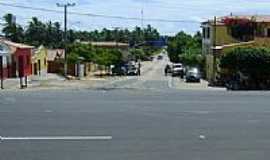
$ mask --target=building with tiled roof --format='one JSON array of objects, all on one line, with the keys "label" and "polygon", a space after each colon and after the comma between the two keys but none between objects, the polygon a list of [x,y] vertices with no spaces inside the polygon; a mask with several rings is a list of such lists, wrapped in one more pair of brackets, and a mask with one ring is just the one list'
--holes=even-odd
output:
[{"label": "building with tiled roof", "polygon": [[215,82],[218,76],[219,68],[217,63],[219,58],[224,54],[225,54],[227,50],[238,47],[251,46],[257,46],[270,47],[270,15],[228,15],[230,16],[225,16],[214,18],[204,22],[201,23],[203,39],[202,42],[202,51],[206,56],[206,73],[207,79],[211,82]]}]

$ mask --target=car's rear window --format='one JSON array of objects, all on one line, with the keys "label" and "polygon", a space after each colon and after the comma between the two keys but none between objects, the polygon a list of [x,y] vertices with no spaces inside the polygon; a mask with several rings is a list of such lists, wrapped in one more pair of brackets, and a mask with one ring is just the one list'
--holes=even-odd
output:
[{"label": "car's rear window", "polygon": [[174,65],[174,68],[181,68],[183,66],[181,65]]}]

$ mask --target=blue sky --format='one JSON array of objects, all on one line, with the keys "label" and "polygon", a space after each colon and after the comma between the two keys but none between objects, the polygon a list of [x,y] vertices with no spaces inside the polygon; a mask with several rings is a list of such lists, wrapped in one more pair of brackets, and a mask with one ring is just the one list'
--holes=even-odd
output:
[{"label": "blue sky", "polygon": [[[251,15],[260,14],[270,14],[270,0],[69,0],[69,2],[75,2],[76,6],[70,9],[70,11],[85,13],[89,13],[140,18],[141,16],[141,9],[144,8],[144,17],[154,19],[180,20],[185,22],[158,22],[144,21],[144,24],[150,24],[159,29],[162,34],[172,35],[182,30],[191,33],[193,33],[200,29],[200,22],[216,16],[228,15],[231,11],[234,14],[253,14]],[[99,29],[106,27],[111,29],[115,27],[127,28],[131,29],[136,25],[140,26],[142,21],[136,20],[130,20],[108,19],[91,17],[87,16],[69,15],[69,27],[78,30],[90,30]],[[27,10],[18,8],[14,8],[0,5],[0,14],[1,18],[5,13],[14,13],[17,17],[17,21],[25,26],[32,16],[36,16],[45,21],[62,21],[64,19],[62,14],[44,12]],[[68,0],[0,0],[0,2],[20,5],[45,8],[57,10],[61,10],[61,8],[56,7],[56,3],[64,3]],[[187,22],[185,21],[193,21],[191,22]]]}]

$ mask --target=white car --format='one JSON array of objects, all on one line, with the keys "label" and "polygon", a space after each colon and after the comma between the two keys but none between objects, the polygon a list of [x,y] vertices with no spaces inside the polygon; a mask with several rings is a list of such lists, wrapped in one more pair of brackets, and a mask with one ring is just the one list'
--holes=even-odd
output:
[{"label": "white car", "polygon": [[180,63],[176,63],[172,65],[172,76],[180,76],[182,79],[184,76],[184,68],[182,64]]}]

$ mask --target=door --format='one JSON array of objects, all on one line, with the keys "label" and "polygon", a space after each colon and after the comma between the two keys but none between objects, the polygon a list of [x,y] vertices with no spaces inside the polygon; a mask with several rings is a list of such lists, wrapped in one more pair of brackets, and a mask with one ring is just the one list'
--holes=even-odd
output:
[{"label": "door", "polygon": [[23,56],[19,56],[18,61],[19,64],[18,65],[19,69],[18,67],[19,73],[19,77],[24,77],[24,57]]},{"label": "door", "polygon": [[38,74],[41,75],[41,60],[38,60]]},{"label": "door", "polygon": [[37,63],[34,63],[34,75],[37,75]]}]

